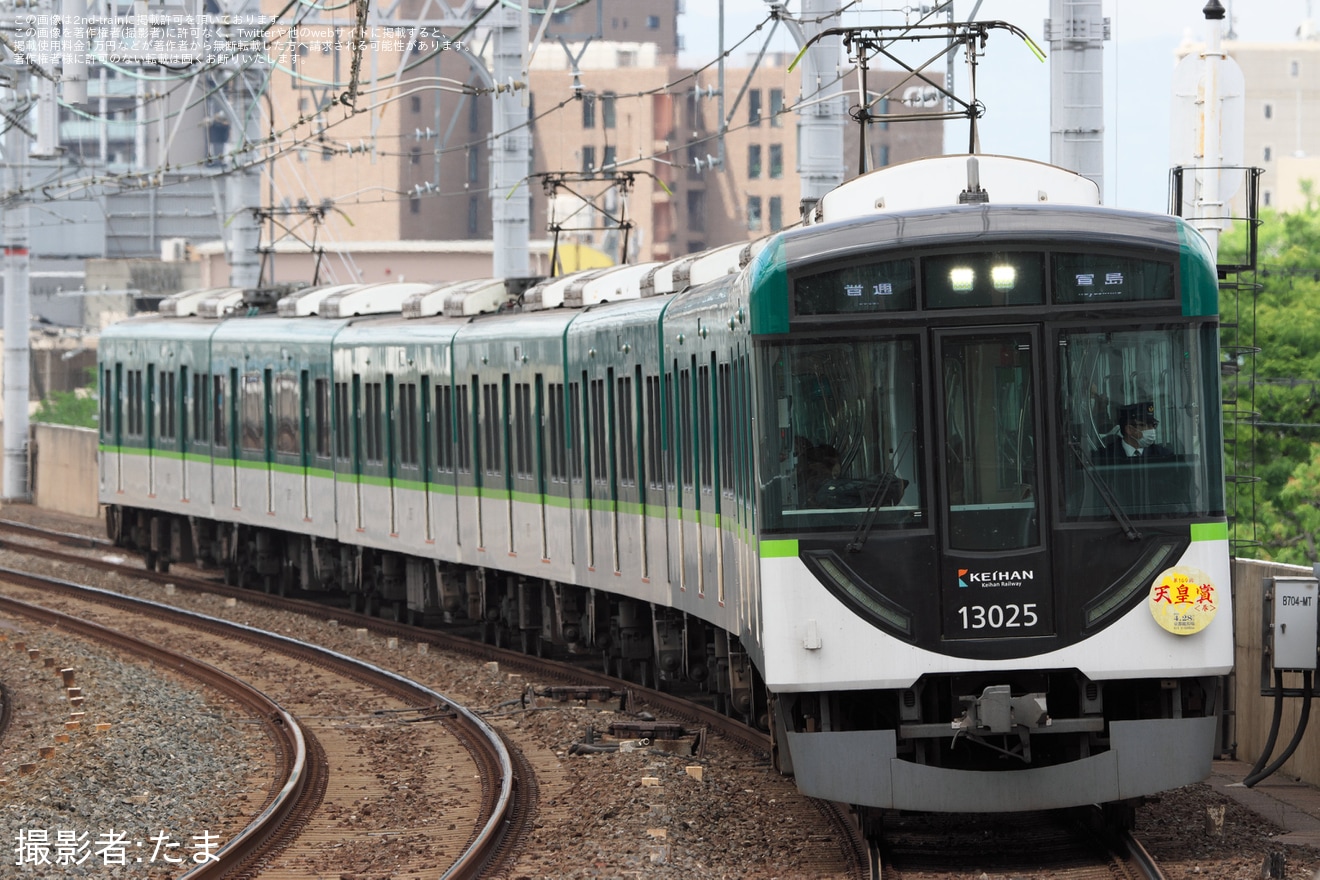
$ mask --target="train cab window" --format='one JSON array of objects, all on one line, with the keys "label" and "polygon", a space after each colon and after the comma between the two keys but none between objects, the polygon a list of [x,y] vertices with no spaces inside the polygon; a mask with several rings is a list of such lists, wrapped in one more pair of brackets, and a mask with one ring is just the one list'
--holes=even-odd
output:
[{"label": "train cab window", "polygon": [[1219,419],[1206,417],[1197,401],[1216,398],[1218,384],[1215,328],[1190,328],[1062,331],[1057,346],[1062,383],[1060,422],[1064,427],[1060,457],[1063,464],[1063,516],[1068,522],[1130,518],[1222,516],[1224,512],[1222,445]]},{"label": "train cab window", "polygon": [[292,373],[281,373],[276,376],[274,389],[276,420],[276,451],[283,454],[296,454],[300,451],[299,440],[300,433],[298,421],[298,388],[296,375]]},{"label": "train cab window", "polygon": [[952,549],[976,551],[1012,550],[1036,546],[1040,542],[1036,469],[1036,439],[1031,336],[1024,333],[946,337],[941,348],[943,454],[948,510],[948,542]]},{"label": "train cab window", "polygon": [[1009,252],[978,253],[928,257],[922,261],[922,278],[926,308],[937,309],[1033,305],[1043,304],[1045,300],[1044,254],[1032,252]]},{"label": "train cab window", "polygon": [[925,524],[920,401],[922,397],[915,339],[833,339],[826,341],[798,341],[766,344],[761,350],[761,368],[766,379],[760,386],[754,418],[762,428],[759,439],[762,482],[758,492],[765,531],[793,532],[854,529],[869,513],[877,530],[921,527]]},{"label": "train cab window", "polygon": [[250,372],[241,376],[240,424],[241,448],[248,451],[265,452],[265,429],[266,405],[262,373]]}]

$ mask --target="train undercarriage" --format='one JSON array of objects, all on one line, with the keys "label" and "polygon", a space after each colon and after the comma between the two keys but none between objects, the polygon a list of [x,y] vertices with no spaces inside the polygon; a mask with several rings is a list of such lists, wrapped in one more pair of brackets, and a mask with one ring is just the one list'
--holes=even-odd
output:
[{"label": "train undercarriage", "polygon": [[605,673],[656,689],[700,693],[717,710],[763,730],[769,730],[769,702],[761,678],[735,636],[683,612],[589,588],[342,543],[337,540],[111,505],[106,512],[108,537],[119,546],[143,553],[147,568],[165,572],[174,562],[223,571],[226,583],[280,595],[301,594],[341,602],[354,611],[415,625],[459,624],[478,628],[482,641],[542,657],[595,658]]}]

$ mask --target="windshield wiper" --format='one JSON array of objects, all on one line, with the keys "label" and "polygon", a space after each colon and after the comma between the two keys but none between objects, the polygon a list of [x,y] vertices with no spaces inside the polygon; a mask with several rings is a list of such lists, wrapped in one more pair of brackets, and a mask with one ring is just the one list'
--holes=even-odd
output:
[{"label": "windshield wiper", "polygon": [[1100,496],[1122,528],[1126,536],[1133,541],[1140,540],[1143,536],[1126,515],[1114,494],[1112,489],[1100,475],[1093,464],[1082,450],[1076,437],[1068,439],[1068,445],[1081,465],[1083,471],[1092,482]]},{"label": "windshield wiper", "polygon": [[[881,505],[892,488],[903,483],[897,474],[898,466],[910,448],[916,430],[906,433],[899,446],[890,458],[890,468],[879,481],[875,491],[871,497],[866,511],[851,542],[847,546],[848,553],[860,552],[873,528]],[[900,487],[899,496],[892,504],[897,504],[906,488],[905,484]]]}]

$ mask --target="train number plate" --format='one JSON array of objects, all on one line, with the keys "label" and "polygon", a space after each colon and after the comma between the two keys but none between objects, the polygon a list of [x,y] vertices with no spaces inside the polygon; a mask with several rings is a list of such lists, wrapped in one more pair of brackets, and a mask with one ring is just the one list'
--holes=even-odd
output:
[{"label": "train number plate", "polygon": [[1010,566],[975,564],[962,564],[950,569],[943,591],[943,638],[956,640],[975,639],[1000,639],[1047,635],[1053,632],[1053,607],[1048,575],[1037,567],[1028,565]]}]

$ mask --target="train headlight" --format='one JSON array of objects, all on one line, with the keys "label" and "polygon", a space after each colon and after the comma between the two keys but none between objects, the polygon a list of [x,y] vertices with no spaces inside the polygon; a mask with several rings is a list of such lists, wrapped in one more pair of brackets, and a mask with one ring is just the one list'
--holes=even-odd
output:
[{"label": "train headlight", "polygon": [[1008,291],[1013,289],[1016,285],[1017,272],[1015,266],[1011,265],[998,265],[991,268],[991,278],[994,289],[1000,291]]},{"label": "train headlight", "polygon": [[953,267],[950,271],[949,277],[951,289],[957,292],[969,292],[973,289],[975,281],[975,273],[973,269],[968,267]]}]

